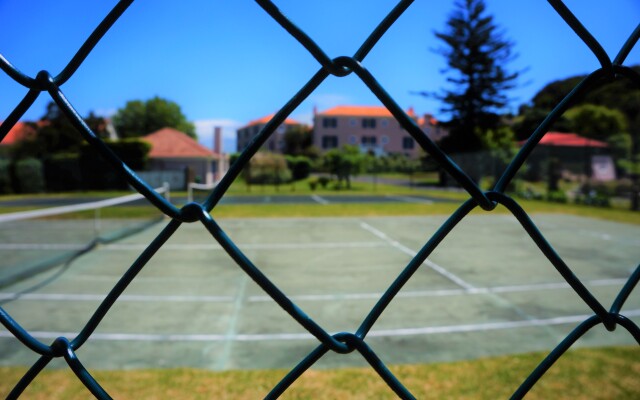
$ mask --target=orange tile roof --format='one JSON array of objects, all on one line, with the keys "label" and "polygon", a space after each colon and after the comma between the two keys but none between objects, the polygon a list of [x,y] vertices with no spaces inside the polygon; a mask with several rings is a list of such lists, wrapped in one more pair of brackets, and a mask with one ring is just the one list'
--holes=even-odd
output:
[{"label": "orange tile roof", "polygon": [[[606,148],[610,146],[605,142],[580,136],[574,133],[547,132],[542,138],[539,143],[539,145],[573,147],[591,147]],[[522,140],[519,144],[523,145],[527,142]]]},{"label": "orange tile roof", "polygon": [[[271,114],[261,118],[250,121],[245,127],[249,126],[258,125],[263,125],[267,123],[272,119],[275,114]],[[293,125],[302,125],[302,123],[290,118],[286,118],[284,124]]]},{"label": "orange tile roof", "polygon": [[[319,113],[319,115],[330,116],[354,116],[377,117],[392,117],[391,112],[386,108],[382,106],[363,106],[341,105]],[[407,110],[407,114],[411,117],[415,117],[415,113],[412,107]]]},{"label": "orange tile roof", "polygon": [[19,141],[33,137],[36,133],[35,129],[26,123],[22,122],[17,122],[7,134],[0,144],[1,145],[10,145],[14,144]]},{"label": "orange tile roof", "polygon": [[205,147],[184,133],[172,128],[163,128],[142,138],[151,144],[152,147],[149,154],[149,158],[215,158],[219,156],[209,149]]}]

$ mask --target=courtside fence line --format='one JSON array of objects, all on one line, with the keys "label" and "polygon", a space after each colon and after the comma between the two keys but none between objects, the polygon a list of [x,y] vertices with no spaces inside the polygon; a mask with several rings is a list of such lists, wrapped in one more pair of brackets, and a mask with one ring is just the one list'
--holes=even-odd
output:
[{"label": "courtside fence line", "polygon": [[[223,178],[202,203],[190,203],[180,208],[173,205],[143,181],[114,154],[87,126],[62,90],[62,86],[71,78],[94,47],[134,0],[123,0],[116,5],[84,43],[62,71],[57,76],[42,70],[34,78],[23,73],[0,54],[0,67],[8,77],[29,90],[0,127],[0,139],[4,137],[43,92],[47,92],[86,141],[118,171],[126,177],[129,184],[170,219],[165,228],[141,254],[106,297],[81,332],[58,337],[50,344],[41,341],[19,325],[4,309],[0,308],[0,323],[25,346],[41,356],[15,386],[7,398],[16,399],[53,358],[64,358],[77,377],[96,398],[109,399],[109,394],[83,365],[75,353],[92,335],[108,311],[149,260],[184,223],[200,222],[244,272],[252,278],[269,296],[318,341],[318,346],[295,366],[265,397],[270,399],[277,398],[304,372],[328,352],[345,354],[357,351],[400,398],[413,399],[413,395],[392,373],[367,343],[367,338],[381,314],[438,245],[468,213],[477,207],[489,212],[501,204],[511,212],[557,271],[591,310],[592,314],[580,317],[574,329],[539,365],[514,392],[511,398],[522,398],[557,360],[581,337],[594,327],[603,324],[609,332],[619,328],[626,329],[640,344],[640,328],[623,313],[622,307],[640,278],[640,266],[631,274],[611,306],[607,308],[589,291],[551,246],[516,200],[505,194],[505,190],[550,126],[567,110],[573,100],[602,83],[617,79],[626,79],[640,87],[640,75],[623,63],[640,36],[640,25],[631,34],[614,59],[610,58],[592,35],[560,0],[547,0],[550,4],[599,61],[600,67],[575,86],[536,129],[508,166],[492,190],[484,192],[470,179],[468,175],[431,141],[389,95],[362,63],[370,51],[389,28],[412,4],[412,0],[400,0],[352,56],[330,57],[300,28],[290,20],[269,0],[256,0],[260,7],[297,40],[319,62],[320,68],[297,93],[279,110],[245,149]],[[457,209],[412,259],[374,306],[356,331],[331,334],[311,319],[266,276],[230,239],[212,216],[211,212],[250,159],[285,120],[328,76],[345,77],[355,74],[384,105],[401,125],[427,153],[467,191],[471,197]]]}]

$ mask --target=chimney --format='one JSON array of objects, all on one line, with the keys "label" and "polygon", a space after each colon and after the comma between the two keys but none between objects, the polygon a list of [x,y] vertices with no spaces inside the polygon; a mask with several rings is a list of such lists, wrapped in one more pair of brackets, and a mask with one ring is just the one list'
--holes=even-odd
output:
[{"label": "chimney", "polygon": [[214,128],[214,135],[213,140],[214,138],[213,147],[213,151],[218,154],[222,154],[222,128],[218,126],[217,126],[215,127]]}]

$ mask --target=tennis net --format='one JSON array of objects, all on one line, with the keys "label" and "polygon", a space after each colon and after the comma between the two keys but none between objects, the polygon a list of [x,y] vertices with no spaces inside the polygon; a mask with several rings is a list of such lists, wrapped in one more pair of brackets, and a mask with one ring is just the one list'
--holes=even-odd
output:
[{"label": "tennis net", "polygon": [[212,183],[208,184],[204,184],[192,182],[188,183],[188,202],[194,202],[192,201],[202,202],[208,197],[211,192],[216,186],[217,182]]},{"label": "tennis net", "polygon": [[[4,287],[54,267],[65,265],[80,255],[90,251],[98,245],[116,241],[139,232],[161,221],[164,217],[162,213],[150,204],[146,198],[138,193],[114,198],[42,209],[0,214],[0,288]],[[168,199],[169,189],[167,185],[155,189]]]}]

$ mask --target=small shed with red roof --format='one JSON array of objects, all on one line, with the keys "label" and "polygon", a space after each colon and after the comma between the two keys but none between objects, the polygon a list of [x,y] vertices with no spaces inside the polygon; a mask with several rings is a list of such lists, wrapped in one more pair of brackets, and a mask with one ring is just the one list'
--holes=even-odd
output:
[{"label": "small shed with red roof", "polygon": [[212,183],[220,179],[224,171],[224,156],[202,145],[186,134],[173,128],[163,128],[141,138],[151,144],[149,169],[154,172],[163,171],[172,171],[186,175],[186,183],[192,181],[207,183]]},{"label": "small shed with red roof", "polygon": [[[581,136],[575,133],[547,132],[539,142],[527,161],[529,168],[528,174],[545,176],[550,161],[555,160],[565,175],[588,176],[597,180],[608,180],[615,179],[615,165],[609,150],[609,145],[605,142]],[[521,141],[520,146],[524,145],[527,141]]]}]

